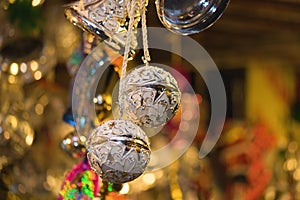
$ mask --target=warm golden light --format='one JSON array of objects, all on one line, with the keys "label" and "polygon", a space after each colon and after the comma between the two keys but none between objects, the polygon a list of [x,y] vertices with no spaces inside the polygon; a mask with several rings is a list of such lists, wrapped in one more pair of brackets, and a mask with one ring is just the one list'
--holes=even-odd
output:
[{"label": "warm golden light", "polygon": [[38,103],[35,107],[35,111],[37,115],[42,115],[44,111],[44,109],[43,105],[39,104]]},{"label": "warm golden light", "polygon": [[42,77],[42,73],[40,71],[36,71],[34,74],[34,79],[36,80],[40,80]]},{"label": "warm golden light", "polygon": [[95,105],[98,101],[96,97],[93,98],[93,103],[95,103]]},{"label": "warm golden light", "polygon": [[26,73],[27,69],[27,64],[25,63],[21,63],[20,66],[20,70],[22,73]]},{"label": "warm golden light", "polygon": [[30,66],[32,71],[36,71],[38,68],[38,63],[34,60],[33,59],[30,63]]},{"label": "warm golden light", "polygon": [[71,142],[72,142],[70,138],[67,138],[66,140],[66,144],[71,144]]},{"label": "warm golden light", "polygon": [[40,5],[42,2],[42,0],[32,0],[32,6],[34,7]]},{"label": "warm golden light", "polygon": [[289,143],[288,147],[288,151],[291,153],[295,153],[298,148],[298,143],[295,141],[293,141]]},{"label": "warm golden light", "polygon": [[12,75],[9,75],[8,77],[8,81],[11,85],[12,84],[16,83],[16,77]]},{"label": "warm golden light", "polygon": [[296,169],[297,167],[297,160],[294,158],[290,158],[292,159],[289,159],[285,162],[284,167],[284,169],[288,171],[292,171]]},{"label": "warm golden light", "polygon": [[151,184],[155,183],[156,178],[155,177],[153,173],[149,173],[142,176],[142,181],[147,185],[153,185]]},{"label": "warm golden light", "polygon": [[7,116],[6,120],[7,124],[9,124],[10,125],[12,129],[16,130],[18,126],[18,121],[16,117],[12,115],[8,115],[10,116]]},{"label": "warm golden light", "polygon": [[28,146],[31,146],[33,142],[33,138],[34,140],[33,135],[27,135],[25,141]]},{"label": "warm golden light", "polygon": [[13,75],[17,75],[19,71],[19,67],[17,63],[12,63],[10,67],[10,73]]},{"label": "warm golden light", "polygon": [[83,142],[86,142],[86,137],[84,136],[80,136],[80,140]]},{"label": "warm golden light", "polygon": [[265,193],[265,200],[274,200],[276,195],[276,191],[274,187],[271,187],[267,188],[267,189]]}]

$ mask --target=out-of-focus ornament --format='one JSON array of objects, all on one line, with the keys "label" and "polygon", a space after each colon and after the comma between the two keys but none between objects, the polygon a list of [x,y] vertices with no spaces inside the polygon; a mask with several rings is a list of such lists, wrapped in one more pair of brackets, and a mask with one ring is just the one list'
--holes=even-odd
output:
[{"label": "out-of-focus ornament", "polygon": [[[65,14],[67,19],[75,25],[79,27],[83,30],[91,33],[97,36],[101,40],[102,40],[114,49],[119,51],[123,51],[124,49],[126,38],[126,34],[128,30],[128,17],[127,6],[130,1],[126,0],[85,0],[81,1],[78,1],[68,6],[65,10]],[[134,27],[136,28],[139,21],[140,17],[139,9],[136,8]],[[136,29],[132,35],[133,39],[131,44],[132,50],[137,46],[136,33]],[[139,4],[139,1],[136,1],[136,7],[138,8]]]},{"label": "out-of-focus ornament", "polygon": [[15,159],[21,158],[24,154],[31,146],[33,142],[34,138],[34,132],[29,121],[25,119],[22,115],[24,113],[9,113],[5,115],[0,114],[0,171],[2,166],[12,162]]},{"label": "out-of-focus ornament", "polygon": [[102,121],[111,117],[112,101],[112,96],[109,94],[98,94],[93,100],[93,101],[95,105],[95,109],[97,118],[99,122],[103,122]]},{"label": "out-of-focus ornament", "polygon": [[156,0],[156,7],[158,16],[162,24],[168,29],[176,33],[183,35],[195,34],[208,28],[222,15],[226,8],[230,0],[187,0],[183,1],[177,0]]},{"label": "out-of-focus ornament", "polygon": [[73,131],[72,131],[65,137],[61,143],[61,146],[64,151],[69,155],[74,158],[80,158],[86,155],[86,149],[84,144],[85,140],[85,138],[84,136],[80,137]]},{"label": "out-of-focus ornament", "polygon": [[73,169],[66,175],[65,180],[62,185],[62,187],[60,193],[59,200],[79,200],[84,199],[89,200],[99,196],[100,187],[100,183],[101,179],[98,176],[90,167],[87,160],[85,159],[73,167]]},{"label": "out-of-focus ornament", "polygon": [[23,97],[23,91],[20,84],[11,84],[6,81],[7,76],[0,73],[0,170],[5,165],[11,163],[14,159],[18,159],[22,157],[26,151],[30,148],[33,142],[34,138],[34,131],[32,126],[28,118],[29,116],[24,108]]},{"label": "out-of-focus ornament", "polygon": [[54,47],[50,41],[44,41],[39,38],[35,38],[29,37],[27,38],[14,38],[5,42],[0,50],[0,71],[9,75],[17,77],[25,82],[30,82],[34,80],[39,80],[47,72],[56,65],[56,56]]},{"label": "out-of-focus ornament", "polygon": [[123,94],[124,96],[124,102],[123,107],[124,113],[124,117],[131,120],[139,125],[142,125],[148,127],[158,127],[165,124],[168,121],[175,115],[180,105],[181,93],[177,83],[173,76],[168,72],[161,68],[155,66],[148,65],[135,69],[125,77],[124,83],[126,87]]},{"label": "out-of-focus ornament", "polygon": [[32,5],[32,1],[17,0],[9,2],[5,7],[5,3],[0,5],[0,9],[4,10],[3,20],[1,18],[0,39],[0,64],[0,71],[9,75],[11,83],[13,81],[12,75],[19,78],[17,79],[22,79],[25,83],[41,79],[43,75],[51,69],[57,63],[56,50],[51,40],[46,37],[44,37],[43,32],[42,14],[40,5],[44,1],[39,2],[40,4]]},{"label": "out-of-focus ornament", "polygon": [[94,49],[99,43],[99,41],[95,39],[95,36],[90,33],[86,32],[83,32],[81,38],[82,41],[80,45],[72,52],[70,57],[66,65],[66,67],[68,71],[70,76],[73,77],[75,76],[78,70],[81,63],[86,56],[87,55],[91,53],[92,49]]},{"label": "out-of-focus ornament", "polygon": [[93,131],[87,142],[87,146],[88,152],[87,156],[92,169],[93,169],[105,180],[114,183],[122,183],[134,180],[143,173],[150,159],[151,150],[150,150],[148,137],[142,129],[132,122],[127,120],[111,120],[103,123]]},{"label": "out-of-focus ornament", "polygon": [[[85,145],[86,137],[85,135],[81,135],[76,132],[76,130],[74,130],[67,134],[62,141],[61,144],[62,149],[69,155],[74,158],[80,158],[86,154],[86,150]],[[92,120],[94,123],[93,127],[97,125],[104,120],[108,120],[111,116],[111,106],[112,100],[111,95],[105,94],[99,94],[94,97],[93,102],[95,106],[96,118]],[[67,109],[63,116],[63,121],[72,126],[75,128],[76,124],[73,117],[72,111],[69,107],[69,109]]]},{"label": "out-of-focus ornament", "polygon": [[77,72],[81,62],[83,60],[84,56],[82,51],[81,48],[78,48],[76,49],[72,52],[70,57],[67,62],[66,67],[70,76],[75,76]]},{"label": "out-of-focus ornament", "polygon": [[71,108],[68,108],[63,115],[63,121],[68,124],[72,126],[75,126],[76,125],[74,120]]}]

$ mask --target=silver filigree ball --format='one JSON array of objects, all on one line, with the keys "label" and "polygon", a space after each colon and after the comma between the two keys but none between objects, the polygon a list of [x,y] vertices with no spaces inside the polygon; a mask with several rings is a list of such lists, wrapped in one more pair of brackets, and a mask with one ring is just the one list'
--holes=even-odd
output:
[{"label": "silver filigree ball", "polygon": [[168,72],[161,68],[153,66],[144,66],[134,70],[125,77],[124,83],[125,87],[123,95],[123,105],[124,117],[131,120],[135,123],[141,126],[150,127],[158,127],[165,124],[167,122],[175,115],[179,107],[181,98],[181,93],[177,83],[174,77]]},{"label": "silver filigree ball", "polygon": [[127,120],[111,120],[103,123],[94,130],[88,140],[86,146],[88,150],[87,157],[91,167],[104,180],[114,183],[122,183],[132,181],[141,175],[145,170],[150,159],[150,145],[148,137],[142,129],[132,122]]}]

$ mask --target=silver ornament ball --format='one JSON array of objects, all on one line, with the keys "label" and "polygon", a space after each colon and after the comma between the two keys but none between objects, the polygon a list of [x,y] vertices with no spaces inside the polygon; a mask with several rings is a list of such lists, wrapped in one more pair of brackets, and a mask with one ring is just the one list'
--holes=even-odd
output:
[{"label": "silver ornament ball", "polygon": [[132,122],[127,120],[111,120],[103,123],[93,131],[88,140],[86,146],[88,150],[87,158],[92,169],[104,180],[114,183],[123,183],[131,181],[140,176],[145,170],[150,159],[150,145],[148,137],[142,129]]},{"label": "silver ornament ball", "polygon": [[126,87],[123,92],[123,107],[124,117],[131,120],[135,123],[141,126],[150,127],[158,127],[163,125],[171,119],[173,118],[179,108],[181,97],[181,93],[177,83],[174,77],[168,72],[161,68],[155,66],[145,65],[147,66],[140,67],[136,69],[131,72],[125,77],[124,84]]}]

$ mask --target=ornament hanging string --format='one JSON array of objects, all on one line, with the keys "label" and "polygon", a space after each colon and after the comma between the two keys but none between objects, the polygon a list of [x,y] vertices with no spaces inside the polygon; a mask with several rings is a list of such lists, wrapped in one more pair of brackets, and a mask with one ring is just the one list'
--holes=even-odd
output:
[{"label": "ornament hanging string", "polygon": [[122,94],[124,90],[124,79],[126,75],[126,70],[128,61],[129,53],[131,45],[132,32],[134,19],[135,5],[135,1],[133,0],[131,1],[127,1],[127,8],[129,15],[129,21],[128,30],[126,36],[126,43],[124,53],[124,57],[121,70],[121,74],[119,86],[119,92],[118,96],[119,102],[119,113],[121,119],[123,115],[123,99]]},{"label": "ornament hanging string", "polygon": [[142,23],[142,31],[143,43],[144,57],[143,55],[142,59],[144,63],[144,64],[148,65],[148,64],[151,60],[149,52],[148,43],[147,29],[146,20],[146,7],[148,4],[148,0],[141,0],[140,3],[142,7],[141,6]]},{"label": "ornament hanging string", "polygon": [[[119,113],[121,119],[123,115],[123,95],[122,95],[125,88],[124,83],[124,79],[125,79],[128,61],[129,54],[131,45],[132,34],[133,28],[134,18],[136,7],[136,1],[132,0],[131,1],[127,1],[127,8],[129,15],[129,22],[128,29],[126,37],[126,43],[124,53],[124,57],[122,65],[122,70],[120,80],[118,99],[119,99]],[[142,58],[143,61],[146,65],[151,60],[150,57],[148,47],[147,29],[146,22],[146,7],[148,3],[147,0],[141,0],[140,3],[140,11],[142,19],[142,31],[144,55]]]}]

